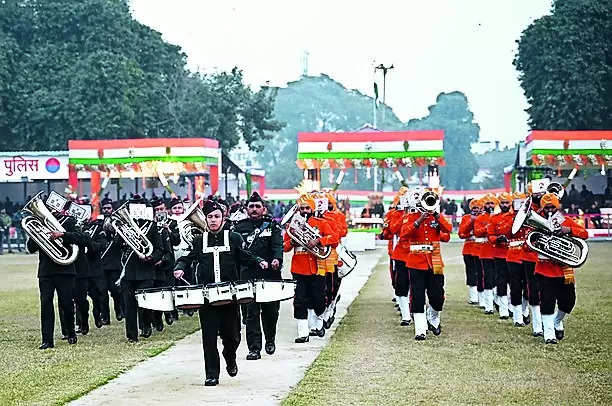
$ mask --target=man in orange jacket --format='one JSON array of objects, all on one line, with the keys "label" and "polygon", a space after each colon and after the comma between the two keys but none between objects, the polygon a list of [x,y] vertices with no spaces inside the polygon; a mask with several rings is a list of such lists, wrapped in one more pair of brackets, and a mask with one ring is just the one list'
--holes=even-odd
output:
[{"label": "man in orange jacket", "polygon": [[466,284],[468,287],[468,303],[474,305],[478,304],[477,275],[478,275],[476,265],[480,266],[480,261],[477,262],[477,256],[475,251],[476,245],[473,230],[474,222],[480,211],[480,201],[477,199],[472,199],[469,203],[470,213],[465,214],[462,218],[459,228],[458,234],[460,238],[465,240],[463,247],[462,253],[464,261],[466,273]]},{"label": "man in orange jacket", "polygon": [[[444,302],[444,283],[443,266],[440,255],[433,255],[436,244],[440,242],[441,234],[451,232],[453,226],[437,211],[432,212],[412,213],[404,216],[400,233],[400,241],[398,245],[408,249],[408,254],[405,258],[405,264],[409,272],[410,282],[411,304],[415,327],[415,340],[424,340],[428,329],[438,336],[441,332],[440,317]],[[425,293],[430,301],[427,316],[425,314]]]},{"label": "man in orange jacket", "polygon": [[501,193],[498,197],[500,212],[491,216],[490,221],[487,227],[488,240],[494,246],[494,257],[495,273],[496,277],[495,284],[497,291],[499,310],[499,318],[504,320],[509,318],[508,294],[508,283],[509,279],[508,270],[506,259],[508,249],[509,233],[514,216],[511,211],[512,197],[511,193]]},{"label": "man in orange jacket", "polygon": [[[535,270],[535,275],[539,282],[544,339],[546,344],[555,344],[564,337],[564,329],[563,320],[566,314],[571,313],[576,301],[574,273],[572,269],[556,261],[542,255],[539,255]],[[558,197],[550,192],[541,197],[541,215],[547,219],[554,216],[560,226],[555,233],[560,236],[569,236],[584,239],[589,238],[586,230],[568,217],[563,216],[559,211],[560,205]],[[555,314],[555,306],[557,306],[557,310]]]},{"label": "man in orange jacket", "polygon": [[487,227],[490,221],[491,216],[495,208],[496,200],[493,195],[487,195],[482,198],[484,211],[476,219],[474,223],[474,234],[477,239],[476,241],[481,243],[479,256],[482,264],[482,278],[484,290],[483,296],[484,314],[494,314],[493,303],[493,289],[495,282],[494,245],[487,239]]},{"label": "man in orange jacket", "polygon": [[[322,247],[331,246],[338,243],[338,236],[332,229],[327,221],[321,218],[314,217],[315,203],[313,198],[308,194],[303,194],[296,202],[299,208],[299,215],[306,219],[307,224],[319,231],[320,237],[308,242],[306,247],[299,245],[289,237],[287,232],[284,236],[284,252],[294,250],[291,266],[291,272],[296,284],[294,303],[294,317],[297,321],[298,338],[294,339],[296,343],[308,342],[311,328],[314,334],[323,337],[325,333],[322,316],[325,309],[325,262],[307,250],[317,246]],[[314,313],[314,326],[309,326],[308,312]]]}]

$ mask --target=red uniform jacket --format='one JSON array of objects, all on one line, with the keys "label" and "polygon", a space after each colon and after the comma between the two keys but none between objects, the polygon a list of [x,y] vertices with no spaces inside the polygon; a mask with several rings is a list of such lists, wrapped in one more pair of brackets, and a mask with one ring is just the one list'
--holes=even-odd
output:
[{"label": "red uniform jacket", "polygon": [[474,241],[474,235],[473,231],[474,221],[472,218],[471,214],[467,214],[462,217],[461,222],[459,226],[458,234],[461,239],[465,239],[462,252],[463,255],[476,255],[476,244]]},{"label": "red uniform jacket", "polygon": [[[565,275],[564,271],[569,268],[553,260],[545,259],[540,256],[536,262],[535,273],[548,277],[564,277]],[[585,228],[581,226],[568,217],[566,217],[560,225],[571,228],[571,236],[583,239],[588,239],[588,233]]]},{"label": "red uniform jacket", "polygon": [[403,211],[395,209],[390,209],[385,216],[382,234],[383,239],[388,240],[388,253],[391,257],[394,247],[394,240],[396,235],[391,230],[391,224],[396,221],[400,221],[403,214]]},{"label": "red uniform jacket", "polygon": [[511,235],[505,230],[511,229],[514,216],[512,212],[508,212],[506,213],[500,213],[490,216],[490,220],[487,229],[488,241],[493,245],[494,249],[493,254],[495,258],[507,258],[508,243],[496,243],[497,237],[504,235],[509,240]]},{"label": "red uniform jacket", "polygon": [[402,245],[409,252],[405,262],[408,268],[424,270],[433,269],[432,252],[420,251],[410,251],[410,245],[430,245],[441,240],[441,233],[450,233],[452,230],[452,225],[441,215],[436,219],[433,215],[429,215],[417,229],[413,223],[420,217],[420,213],[412,213],[404,217],[400,233],[400,242],[398,246]]},{"label": "red uniform jacket", "polygon": [[391,256],[392,260],[397,260],[405,262],[408,260],[410,253],[410,239],[407,237],[402,237],[401,232],[402,226],[404,222],[410,215],[400,210],[393,218],[388,228],[388,232],[391,235],[395,235],[398,237],[398,241],[393,250]]},{"label": "red uniform jacket", "polygon": [[479,214],[474,222],[474,233],[475,237],[480,238],[485,238],[487,241],[479,243],[479,251],[478,256],[482,259],[493,259],[495,250],[492,244],[488,241],[487,228],[491,217],[489,213],[483,213]]},{"label": "red uniform jacket", "polygon": [[506,254],[506,261],[514,263],[522,263],[522,259],[524,254],[523,247],[525,244],[525,240],[526,236],[529,231],[526,227],[521,227],[517,233],[513,235],[511,233],[512,225],[514,220],[515,214],[513,214],[512,221],[503,224],[500,231],[508,237],[510,242],[509,247]]},{"label": "red uniform jacket", "polygon": [[[302,247],[295,245],[286,232],[284,238],[284,251],[287,252],[294,248],[295,248],[294,254],[292,258],[291,269],[292,273],[304,275],[312,275],[317,274],[318,269],[317,264],[317,257],[307,251]],[[321,218],[310,217],[307,221],[309,225],[318,229],[321,236],[320,241],[321,245],[326,246],[332,246],[338,243],[338,236],[327,221]]]}]

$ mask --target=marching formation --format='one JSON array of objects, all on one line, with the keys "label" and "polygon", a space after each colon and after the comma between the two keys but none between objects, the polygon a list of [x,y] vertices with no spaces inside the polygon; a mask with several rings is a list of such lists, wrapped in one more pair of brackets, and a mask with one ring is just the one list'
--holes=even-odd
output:
[{"label": "marching formation", "polygon": [[[294,313],[298,326],[297,343],[308,342],[310,336],[322,337],[333,322],[341,277],[347,275],[356,265],[356,258],[338,243],[348,230],[345,218],[338,210],[332,192],[316,192],[302,195],[295,206],[279,224],[268,215],[265,201],[255,191],[244,206],[227,207],[224,202],[211,199],[196,202],[186,209],[179,199],[173,197],[168,206],[160,197],[147,200],[137,194],[117,209],[108,197],[101,202],[101,216],[91,221],[91,206],[82,202],[77,203],[53,192],[43,201],[41,192],[25,205],[23,226],[28,236],[28,252],[39,252],[38,272],[41,304],[42,349],[53,348],[54,311],[52,298],[57,290],[62,336],[70,344],[77,344],[77,334],[89,334],[89,294],[93,304],[92,312],[96,327],[111,324],[109,294],[113,299],[115,316],[118,321],[125,319],[125,330],[128,343],[151,337],[153,330],[161,331],[179,319],[179,310],[190,316],[198,311],[202,334],[206,386],[218,385],[221,364],[216,338],[221,337],[226,368],[230,377],[238,374],[236,352],[241,340],[241,324],[246,324],[247,360],[260,360],[262,347],[269,356],[275,353],[276,328],[281,300],[294,298]],[[282,280],[283,252],[293,251],[290,280]]]},{"label": "marching formation", "polygon": [[[563,320],[576,304],[574,269],[584,264],[589,249],[584,241],[589,236],[585,228],[563,215],[560,209],[560,200],[563,196],[564,186],[545,179],[531,181],[527,193],[502,193],[497,196],[489,194],[469,202],[470,212],[462,217],[458,232],[460,238],[464,240],[463,252],[468,290],[468,304],[481,307],[485,315],[492,315],[497,311],[501,320],[512,318],[515,327],[522,327],[531,322],[534,337],[543,337],[546,344],[555,344],[565,336]],[[444,287],[443,264],[440,252],[440,241],[448,241],[452,227],[439,213],[439,196],[434,192],[419,188],[410,189],[401,187],[385,219],[383,237],[389,241],[389,254],[391,258],[391,279],[395,295],[394,300],[401,315],[401,326],[409,326],[414,320],[415,340],[425,340],[427,330],[438,336],[441,332],[440,317],[444,301]],[[427,292],[428,305],[425,313],[425,292]]]}]

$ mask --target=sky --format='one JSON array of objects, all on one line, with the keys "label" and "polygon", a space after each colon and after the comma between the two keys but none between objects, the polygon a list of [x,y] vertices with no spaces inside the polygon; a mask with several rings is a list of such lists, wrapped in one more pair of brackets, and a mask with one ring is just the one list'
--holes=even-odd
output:
[{"label": "sky", "polygon": [[425,116],[440,92],[461,91],[465,93],[481,130],[480,141],[500,140],[501,145],[512,145],[526,136],[529,130],[525,110],[527,103],[518,80],[518,73],[512,64],[521,32],[534,20],[550,12],[551,0],[306,0],[131,0],[132,14],[139,21],[162,33],[164,40],[180,46],[188,57],[189,69],[207,72],[229,70],[236,66],[243,70],[246,82],[255,89],[267,82],[278,87],[298,79],[302,73],[304,52],[308,51],[308,75],[324,73],[351,89],[357,89],[366,95],[373,95],[373,80],[377,80],[382,98],[382,73],[374,74],[373,64],[394,65],[387,75],[386,102],[402,121]]}]

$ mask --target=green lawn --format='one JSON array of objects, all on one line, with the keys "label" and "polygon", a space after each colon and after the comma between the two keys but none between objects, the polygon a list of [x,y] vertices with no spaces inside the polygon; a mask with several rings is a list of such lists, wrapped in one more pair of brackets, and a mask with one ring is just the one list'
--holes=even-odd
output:
[{"label": "green lawn", "polygon": [[0,404],[60,404],[78,397],[103,384],[146,358],[156,355],[170,346],[175,341],[200,328],[197,316],[185,317],[160,333],[155,332],[150,339],[141,339],[138,344],[127,344],[125,337],[124,323],[112,320],[111,325],[96,329],[90,316],[91,332],[86,336],[79,336],[78,344],[70,346],[60,339],[59,320],[56,313],[55,348],[47,351],[37,350],[40,343],[40,312],[36,273],[36,256],[18,255],[0,255],[0,361]]},{"label": "green lawn", "polygon": [[460,263],[460,244],[445,245],[443,249],[446,259],[446,302],[442,320],[443,334],[437,338],[430,334],[425,342],[416,342],[413,338],[413,327],[400,327],[398,314],[392,305],[387,262],[383,259],[340,325],[330,343],[308,370],[304,378],[285,400],[284,405],[349,404],[539,404],[612,404],[612,322],[612,275],[609,266],[612,243],[591,243],[591,256],[586,265],[577,272],[577,304],[572,314],[565,319],[566,338],[556,346],[546,345],[531,336],[531,327],[514,328],[509,321],[501,321],[495,316],[484,316],[478,308],[467,305],[463,267]]}]

